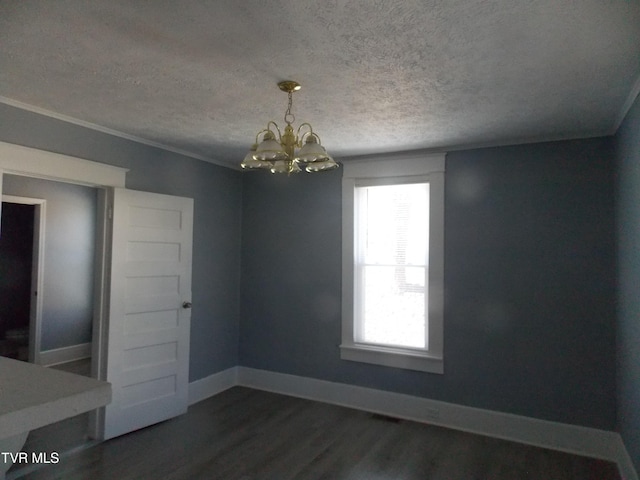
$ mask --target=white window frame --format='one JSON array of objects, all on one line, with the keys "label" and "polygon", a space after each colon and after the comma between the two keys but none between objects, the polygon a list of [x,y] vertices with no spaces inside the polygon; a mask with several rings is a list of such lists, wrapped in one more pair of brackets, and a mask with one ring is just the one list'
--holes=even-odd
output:
[{"label": "white window frame", "polygon": [[[342,197],[343,211],[343,231],[342,342],[340,346],[341,359],[440,374],[444,373],[443,348],[444,260],[444,196],[445,154],[435,154],[410,155],[347,161],[343,162]],[[427,349],[387,346],[355,342],[354,334],[355,290],[354,264],[355,238],[355,190],[357,186],[381,184],[398,184],[424,182],[429,182],[430,217],[429,224],[428,317]]]}]

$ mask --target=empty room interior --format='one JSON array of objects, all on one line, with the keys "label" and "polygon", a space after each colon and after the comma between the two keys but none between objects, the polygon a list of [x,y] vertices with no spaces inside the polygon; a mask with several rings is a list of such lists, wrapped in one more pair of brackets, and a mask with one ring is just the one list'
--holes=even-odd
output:
[{"label": "empty room interior", "polygon": [[[487,478],[639,479],[640,463],[640,4],[639,0],[439,1],[210,1],[156,2],[0,1],[0,169],[2,204],[0,263],[0,445],[8,478],[456,479]],[[79,430],[81,446],[57,438],[54,427]]]}]

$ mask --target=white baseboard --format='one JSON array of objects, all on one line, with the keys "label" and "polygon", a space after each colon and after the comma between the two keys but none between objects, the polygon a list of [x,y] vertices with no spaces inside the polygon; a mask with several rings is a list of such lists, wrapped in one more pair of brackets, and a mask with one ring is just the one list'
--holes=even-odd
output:
[{"label": "white baseboard", "polygon": [[638,472],[636,471],[632,460],[625,446],[621,436],[618,434],[618,440],[619,444],[618,446],[619,456],[617,460],[618,466],[622,479],[623,480],[639,480]]},{"label": "white baseboard", "polygon": [[76,345],[43,351],[39,352],[39,364],[45,366],[50,366],[73,361],[89,358],[91,357],[91,343],[85,343]]},{"label": "white baseboard", "polygon": [[616,462],[624,480],[638,480],[638,476],[619,434],[614,432],[554,422],[459,405],[396,393],[303,377],[237,366],[237,385],[289,395],[387,415],[522,443]]},{"label": "white baseboard", "polygon": [[188,392],[188,404],[192,405],[205,399],[215,395],[238,384],[237,379],[237,375],[238,367],[233,367],[228,369],[198,380],[189,383]]},{"label": "white baseboard", "polygon": [[234,386],[243,386],[357,409],[517,442],[615,462],[618,466],[623,480],[640,480],[620,435],[614,432],[543,420],[506,413],[487,410],[386,391],[245,367],[233,367],[189,384],[189,405],[194,404]]}]

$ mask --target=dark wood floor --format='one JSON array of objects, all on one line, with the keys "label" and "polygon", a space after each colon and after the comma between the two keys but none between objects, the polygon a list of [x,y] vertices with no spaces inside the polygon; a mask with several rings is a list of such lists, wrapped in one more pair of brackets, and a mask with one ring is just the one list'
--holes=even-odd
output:
[{"label": "dark wood floor", "polygon": [[236,387],[191,407],[186,415],[100,444],[68,456],[56,465],[49,465],[22,477],[27,480],[128,479],[235,479],[239,480],[268,479],[355,479],[506,480],[523,479],[556,480],[570,479],[587,480],[619,480],[616,467],[611,463],[407,421],[398,421],[355,410],[240,387]]}]

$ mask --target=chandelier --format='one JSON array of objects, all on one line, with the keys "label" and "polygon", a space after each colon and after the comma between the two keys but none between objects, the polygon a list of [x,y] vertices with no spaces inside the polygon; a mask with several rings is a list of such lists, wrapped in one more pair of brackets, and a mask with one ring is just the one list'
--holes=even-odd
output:
[{"label": "chandelier", "polygon": [[302,88],[298,82],[288,80],[277,83],[280,89],[288,94],[288,107],[284,116],[285,126],[283,135],[275,121],[269,121],[266,128],[257,133],[256,139],[249,152],[241,163],[242,169],[267,169],[274,173],[284,173],[288,174],[301,172],[303,167],[305,171],[312,173],[334,169],[339,166],[321,145],[319,136],[315,133],[309,123],[302,123],[294,134],[292,123],[295,119],[291,111],[292,107],[292,93]]}]

